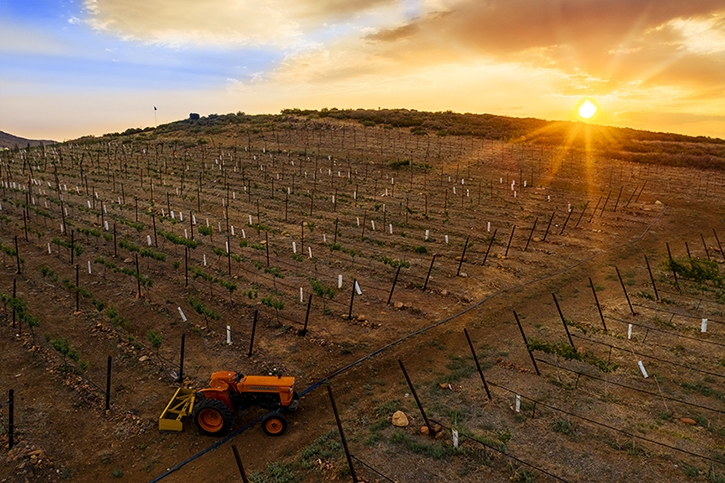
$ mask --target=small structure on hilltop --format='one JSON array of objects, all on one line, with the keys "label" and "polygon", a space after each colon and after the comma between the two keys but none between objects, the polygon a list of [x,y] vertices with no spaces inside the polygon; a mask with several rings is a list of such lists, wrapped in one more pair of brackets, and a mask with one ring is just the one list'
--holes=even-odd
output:
[{"label": "small structure on hilltop", "polygon": [[194,121],[199,120],[200,116],[198,113],[190,113],[189,118],[190,120]]}]

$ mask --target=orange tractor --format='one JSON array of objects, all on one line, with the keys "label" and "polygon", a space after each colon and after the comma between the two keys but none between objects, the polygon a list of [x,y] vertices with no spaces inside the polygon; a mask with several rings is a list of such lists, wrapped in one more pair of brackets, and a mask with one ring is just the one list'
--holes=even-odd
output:
[{"label": "orange tractor", "polygon": [[197,391],[194,398],[192,416],[200,432],[211,435],[220,435],[226,433],[233,423],[236,414],[254,405],[270,411],[263,419],[262,428],[267,435],[279,436],[286,430],[287,422],[282,412],[295,412],[299,405],[299,396],[294,390],[295,377],[265,376],[245,376],[239,373],[230,371],[222,371],[211,374],[210,387]]}]

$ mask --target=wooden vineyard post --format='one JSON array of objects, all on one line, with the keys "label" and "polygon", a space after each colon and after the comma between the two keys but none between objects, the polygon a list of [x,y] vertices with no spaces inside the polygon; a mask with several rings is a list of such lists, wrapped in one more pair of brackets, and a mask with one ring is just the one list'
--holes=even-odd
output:
[{"label": "wooden vineyard post", "polygon": [[338,233],[338,228],[339,218],[336,218],[335,225],[335,232],[334,234],[333,245],[336,244],[337,237]]},{"label": "wooden vineyard post", "polygon": [[[13,304],[12,313],[12,327],[15,328],[16,326],[16,312],[15,307]],[[15,277],[13,280],[13,298],[14,300],[17,296],[17,280]]]},{"label": "wooden vineyard post", "polygon": [[298,333],[299,336],[305,336],[307,332],[308,323],[313,295],[311,293],[308,297],[308,301],[307,306],[305,320],[303,329],[299,330]]},{"label": "wooden vineyard post", "polygon": [[460,259],[459,264],[457,271],[457,276],[459,276],[461,270],[462,264],[464,260],[467,247],[469,240],[469,236],[467,236],[464,246],[462,254]]},{"label": "wooden vineyard post", "polygon": [[268,232],[265,231],[265,238],[266,258],[266,266],[268,267],[270,266],[269,249],[269,245]]},{"label": "wooden vineyard post", "polygon": [[611,189],[608,194],[599,216],[600,218],[602,217],[607,205],[611,195]]},{"label": "wooden vineyard post", "polygon": [[679,286],[676,272],[675,267],[671,253],[671,251],[668,243],[666,243],[670,265],[674,278],[675,284],[678,288],[679,291]]},{"label": "wooden vineyard post", "polygon": [[[154,238],[154,243],[156,248],[158,248],[158,243],[156,225],[155,218],[155,214],[152,213],[152,219]],[[114,226],[114,231],[115,229],[115,224]]]},{"label": "wooden vineyard post", "polygon": [[575,223],[575,228],[577,228],[590,202],[591,201],[587,201],[582,212],[581,213],[578,219],[576,225]]},{"label": "wooden vineyard post", "polygon": [[71,235],[70,254],[70,260],[71,266],[74,262],[74,236],[74,230],[71,230]]},{"label": "wooden vineyard post", "polygon": [[14,390],[10,388],[8,396],[8,415],[9,419],[8,426],[8,450],[12,449],[14,445]]},{"label": "wooden vineyard post", "polygon": [[650,266],[648,259],[646,255],[644,255],[648,271],[653,287],[656,302],[660,302],[660,300],[655,282]]},{"label": "wooden vineyard post", "polygon": [[255,310],[254,314],[252,331],[251,333],[249,350],[248,355],[248,357],[251,357],[253,352],[254,339],[255,335],[258,317],[258,310]]},{"label": "wooden vineyard post", "polygon": [[620,200],[621,195],[623,190],[623,185],[620,189],[618,196],[616,200],[615,205],[613,211],[614,212],[618,211],[617,210],[618,204]]},{"label": "wooden vineyard post", "polygon": [[26,212],[27,211],[23,211],[23,219],[24,233],[25,241],[28,242],[29,242],[28,235],[28,231],[27,224],[28,218]]},{"label": "wooden vineyard post", "polygon": [[398,265],[394,279],[389,295],[386,305],[389,305],[391,301],[394,290],[397,282],[401,267],[401,265]]},{"label": "wooden vineyard post", "polygon": [[530,232],[530,234],[527,240],[525,247],[523,251],[526,252],[530,243],[538,221],[538,215],[535,219],[534,223]]},{"label": "wooden vineyard post", "polygon": [[554,218],[556,211],[553,211],[548,224],[544,235],[542,239],[542,242],[545,242],[547,237]]},{"label": "wooden vineyard post", "polygon": [[565,229],[571,216],[573,213],[573,209],[574,208],[570,209],[560,232],[560,235],[563,235]]},{"label": "wooden vineyard post", "polygon": [[514,315],[522,336],[526,349],[530,356],[533,365],[537,374],[537,375],[541,375],[532,352],[529,347],[527,339],[524,331],[516,311],[512,311]]},{"label": "wooden vineyard post", "polygon": [[185,344],[185,333],[182,333],[181,337],[180,356],[179,373],[179,377],[177,382],[182,383],[183,383],[183,370],[184,366]]},{"label": "wooden vineyard post", "polygon": [[367,211],[364,212],[362,227],[361,234],[361,240],[364,241],[364,234],[365,230],[366,220]]},{"label": "wooden vineyard post", "polygon": [[185,246],[185,287],[188,287],[189,280],[188,271],[188,258],[189,258],[188,254],[188,250],[189,250],[188,246]]},{"label": "wooden vineyard post", "polygon": [[516,225],[513,225],[509,241],[508,242],[504,257],[505,258],[507,258],[508,254],[511,244],[514,234],[516,227]]},{"label": "wooden vineyard post", "polygon": [[352,320],[352,313],[354,300],[357,281],[354,279],[352,286],[351,298],[350,303],[349,309],[348,320]]},{"label": "wooden vineyard post", "polygon": [[416,391],[403,364],[402,360],[398,359],[399,364],[404,375],[408,385],[424,420],[429,432],[429,436],[435,437],[435,432],[420,402]]},{"label": "wooden vineyard post", "polygon": [[18,237],[16,236],[14,237],[16,261],[17,267],[16,274],[21,274],[21,263],[19,254]]},{"label": "wooden vineyard post", "polygon": [[117,235],[116,224],[114,221],[113,229],[113,233],[114,253],[113,257],[117,257]]},{"label": "wooden vineyard post", "polygon": [[488,247],[481,266],[485,266],[486,261],[488,257],[490,250],[494,242],[497,233],[497,229],[496,227],[492,236]]},{"label": "wooden vineyard post", "polygon": [[141,298],[142,297],[141,288],[141,280],[139,268],[138,253],[136,253],[135,256],[136,273],[137,283],[137,292],[138,290],[137,298]]},{"label": "wooden vineyard post", "polygon": [[434,254],[432,258],[431,263],[429,267],[423,289],[424,292],[426,290],[427,286],[430,276],[436,257],[436,254]]},{"label": "wooden vineyard post", "polygon": [[725,253],[723,253],[723,250],[720,241],[716,232],[714,228],[713,229],[713,233],[716,239],[721,255],[725,261]]},{"label": "wooden vineyard post", "polygon": [[232,445],[232,448],[236,463],[240,473],[243,483],[249,483],[240,456],[236,445]]},{"label": "wooden vineyard post", "polygon": [[80,312],[80,297],[79,276],[79,266],[80,265],[76,264],[75,269],[75,286],[76,284],[75,291],[76,312]]},{"label": "wooden vineyard post", "polygon": [[700,236],[705,250],[705,252],[708,259],[709,260],[711,260],[707,246],[704,237],[701,232]]},{"label": "wooden vineyard post", "polygon": [[[194,218],[193,213],[190,209],[189,216],[190,236],[190,237],[193,242],[194,238],[194,227],[193,222]],[[227,220],[228,222],[228,218],[227,216]]]},{"label": "wooden vineyard post", "polygon": [[351,475],[353,483],[357,483],[358,481],[354,466],[353,466],[351,457],[341,422],[334,397],[331,386],[329,384],[327,387],[329,397],[340,435],[343,448],[345,452],[348,465]]},{"label": "wooden vineyard post", "polygon": [[637,314],[635,313],[629,297],[624,283],[619,271],[617,267],[615,265],[615,269],[626,298],[631,312],[633,316]]},{"label": "wooden vineyard post", "polygon": [[300,221],[301,231],[301,253],[304,254],[304,221],[302,221],[301,223]]},{"label": "wooden vineyard post", "polygon": [[464,328],[464,333],[467,339],[470,348],[478,371],[485,389],[487,395],[489,400],[492,400],[491,394],[480,365],[478,358],[467,330],[468,329]]},{"label": "wooden vineyard post", "polygon": [[595,288],[592,281],[591,277],[590,276],[589,280],[592,291],[598,310],[603,327],[606,333],[607,329],[605,321]]},{"label": "wooden vineyard post", "polygon": [[565,317],[564,317],[559,305],[558,300],[555,294],[551,293],[553,298],[558,312],[565,329],[569,342],[573,349],[576,351],[576,348],[573,342]]},{"label": "wooden vineyard post", "polygon": [[230,277],[232,273],[231,270],[231,249],[230,236],[228,233],[227,240],[227,248],[228,268],[228,274]]},{"label": "wooden vineyard post", "polygon": [[600,203],[602,198],[600,196],[591,215],[589,221],[588,219],[588,223],[591,223]]},{"label": "wooden vineyard post", "polygon": [[645,181],[642,188],[637,196],[635,200],[635,203],[638,202],[640,196],[644,190],[647,184],[648,180],[645,180]]},{"label": "wooden vineyard post", "polygon": [[110,400],[111,382],[112,360],[112,356],[109,355],[107,359],[107,374],[106,383],[105,406],[106,411],[110,410]]}]

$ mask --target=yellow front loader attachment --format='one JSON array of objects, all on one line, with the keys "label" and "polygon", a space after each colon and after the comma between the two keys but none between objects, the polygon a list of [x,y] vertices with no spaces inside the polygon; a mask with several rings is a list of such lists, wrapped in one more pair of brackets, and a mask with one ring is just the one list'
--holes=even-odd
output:
[{"label": "yellow front loader attachment", "polygon": [[183,417],[191,414],[193,410],[196,390],[184,388],[178,388],[159,418],[159,430],[164,431],[175,431],[179,432],[183,430],[183,424],[181,420]]}]

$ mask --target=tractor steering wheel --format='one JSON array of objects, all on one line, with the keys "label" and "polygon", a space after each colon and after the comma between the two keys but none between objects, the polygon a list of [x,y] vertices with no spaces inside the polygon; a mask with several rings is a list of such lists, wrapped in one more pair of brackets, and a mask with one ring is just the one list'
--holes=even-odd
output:
[{"label": "tractor steering wheel", "polygon": [[235,372],[235,378],[237,383],[241,382],[240,381],[244,376],[241,372]]}]

